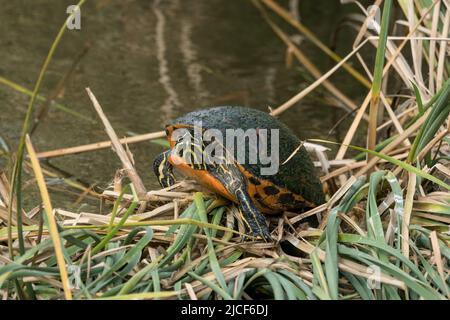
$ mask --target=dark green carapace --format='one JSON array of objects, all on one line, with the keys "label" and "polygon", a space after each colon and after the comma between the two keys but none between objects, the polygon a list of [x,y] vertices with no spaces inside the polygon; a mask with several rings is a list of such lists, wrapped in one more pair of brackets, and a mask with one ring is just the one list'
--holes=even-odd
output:
[{"label": "dark green carapace", "polygon": [[[181,128],[188,129],[193,136],[193,130],[200,125],[202,130],[214,129],[222,133],[220,144],[228,154],[232,156],[235,161],[221,164],[204,163],[193,165],[177,162],[170,152],[165,152],[156,158],[154,164],[154,171],[162,186],[166,187],[172,185],[175,181],[172,171],[172,167],[178,168],[185,174],[189,175],[208,187],[237,203],[241,212],[251,231],[255,236],[260,236],[267,241],[271,239],[264,216],[260,213],[275,213],[287,210],[293,211],[299,209],[311,208],[324,203],[325,199],[320,181],[316,175],[314,166],[306,150],[299,139],[288,127],[267,113],[253,109],[241,107],[224,106],[195,111],[173,120],[165,127],[172,150],[176,150],[186,142],[173,141],[172,136],[174,130]],[[241,133],[253,131],[263,139],[258,143],[250,143],[246,140],[237,141],[227,141],[227,129],[237,130]],[[267,156],[277,151],[277,171],[273,174],[263,174],[261,168],[268,167],[266,156],[263,164],[261,156],[253,157],[255,153],[259,155],[263,153]],[[208,142],[197,142],[192,148],[203,154],[207,150]],[[243,142],[245,141],[244,157],[239,158],[237,153]],[[229,145],[237,146],[230,150]],[[185,153],[183,157],[187,159]]]}]

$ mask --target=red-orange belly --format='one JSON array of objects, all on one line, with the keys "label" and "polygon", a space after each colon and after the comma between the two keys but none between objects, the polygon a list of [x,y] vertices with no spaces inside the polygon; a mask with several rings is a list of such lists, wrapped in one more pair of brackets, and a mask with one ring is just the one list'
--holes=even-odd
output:
[{"label": "red-orange belly", "polygon": [[191,168],[188,164],[184,163],[182,158],[174,155],[169,155],[169,162],[178,170],[183,174],[194,179],[200,183],[200,184],[209,189],[236,203],[238,202],[235,196],[229,193],[219,180],[215,178],[212,174],[205,170],[198,170]]}]

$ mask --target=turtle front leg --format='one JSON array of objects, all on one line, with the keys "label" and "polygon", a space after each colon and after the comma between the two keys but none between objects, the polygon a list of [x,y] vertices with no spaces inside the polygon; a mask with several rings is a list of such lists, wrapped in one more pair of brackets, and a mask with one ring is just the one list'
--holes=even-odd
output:
[{"label": "turtle front leg", "polygon": [[236,191],[236,195],[239,202],[238,204],[241,212],[251,231],[251,235],[257,237],[262,237],[264,241],[268,242],[272,241],[270,233],[268,229],[267,223],[265,218],[259,210],[257,209],[252,200],[246,191],[240,189]]},{"label": "turtle front leg", "polygon": [[238,205],[239,209],[242,214],[245,221],[251,232],[251,235],[257,237],[262,237],[265,242],[273,241],[269,232],[265,217],[262,214],[256,207],[247,191],[247,185],[245,179],[239,169],[235,164],[217,164],[209,166],[208,171],[220,181],[230,194],[235,195],[238,201]]},{"label": "turtle front leg", "polygon": [[160,185],[164,188],[174,185],[176,181],[175,177],[173,173],[173,166],[169,161],[169,157],[171,150],[167,150],[156,157],[153,163],[153,167],[154,173],[158,179]]}]

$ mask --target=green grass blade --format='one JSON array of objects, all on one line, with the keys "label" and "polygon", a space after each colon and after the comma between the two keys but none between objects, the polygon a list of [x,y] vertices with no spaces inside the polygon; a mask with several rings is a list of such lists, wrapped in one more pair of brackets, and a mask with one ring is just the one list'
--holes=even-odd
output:
[{"label": "green grass blade", "polygon": [[285,300],[285,296],[283,288],[279,280],[274,274],[272,271],[269,271],[263,274],[263,275],[269,283],[272,288],[273,292],[273,295],[275,300]]},{"label": "green grass blade", "polygon": [[441,300],[444,297],[434,290],[427,284],[423,283],[416,279],[415,279],[401,269],[390,263],[385,263],[379,259],[355,249],[349,248],[342,245],[338,245],[338,249],[341,254],[370,265],[374,265],[379,267],[386,273],[402,281],[412,290],[425,299],[429,299],[433,300],[437,299]]},{"label": "green grass blade", "polygon": [[[381,88],[384,63],[386,51],[386,47],[392,2],[392,0],[385,0],[384,3],[381,21],[381,27],[378,40],[372,85],[369,115],[368,138],[368,149],[374,150],[376,146],[377,134],[376,130],[378,125],[378,118],[379,100]],[[373,155],[369,153],[369,161]]]},{"label": "green grass blade", "polygon": [[212,289],[214,291],[221,296],[226,300],[233,300],[233,298],[228,294],[226,290],[224,290],[212,282],[192,272],[188,272],[189,275],[195,279],[201,282],[205,285]]},{"label": "green grass blade", "polygon": [[[384,154],[371,150],[356,146],[351,145],[347,145],[348,147],[353,149],[371,154],[387,161],[402,168],[403,169],[409,172],[412,172],[421,177],[435,183],[444,188],[450,191],[450,186],[441,180],[413,166],[407,163],[394,158]],[[324,143],[341,145],[335,142],[325,140],[317,139],[310,139],[310,141],[320,142]]]},{"label": "green grass blade", "polygon": [[415,138],[411,147],[410,151],[408,155],[408,161],[413,162],[417,155],[422,149],[434,136],[439,128],[448,118],[450,111],[450,79],[447,79],[439,93],[435,95],[436,99],[431,111],[427,117],[425,121],[421,127],[419,132]]},{"label": "green grass blade", "polygon": [[[110,223],[109,231],[101,241],[101,242],[96,245],[92,250],[92,255],[94,255],[101,251],[104,247],[117,233],[127,220],[130,214],[134,212],[139,202],[136,196],[134,200],[124,214],[118,224],[113,227],[112,228],[112,223]],[[112,214],[111,222],[112,221],[113,223],[115,215],[116,214]],[[118,204],[117,200],[116,203]]]},{"label": "green grass blade", "polygon": [[322,265],[318,256],[316,250],[311,252],[310,256],[313,269],[314,278],[313,279],[313,292],[321,299],[328,300],[332,299],[330,295],[326,278],[323,270]]},{"label": "green grass blade", "polygon": [[325,271],[328,288],[331,299],[336,300],[338,299],[338,279],[339,275],[338,260],[337,248],[338,228],[340,223],[337,217],[338,208],[334,208],[330,213],[328,217],[328,221],[325,232],[326,236],[326,240],[325,243],[326,247],[325,266]]},{"label": "green grass blade", "polygon": [[[208,254],[211,268],[215,274],[216,278],[222,289],[226,291],[227,287],[225,279],[222,272],[214,250],[214,245],[211,238],[211,234],[209,228],[204,228],[204,231],[207,238],[208,248]],[[202,193],[197,192],[194,196],[194,201],[197,207],[199,217],[202,222],[209,223],[207,218],[205,205],[203,200]]]},{"label": "green grass blade", "polygon": [[[146,232],[142,238],[137,242],[135,246],[130,249],[121,259],[105,270],[105,273],[94,281],[87,287],[90,289],[97,285],[122,267],[136,254],[144,249],[149,243],[153,236],[153,230],[147,227]],[[97,286],[95,291],[101,289]]]},{"label": "green grass blade", "polygon": [[414,91],[418,108],[419,114],[419,116],[422,116],[424,114],[425,110],[422,99],[420,93],[420,92],[417,86],[413,81],[412,84]]}]

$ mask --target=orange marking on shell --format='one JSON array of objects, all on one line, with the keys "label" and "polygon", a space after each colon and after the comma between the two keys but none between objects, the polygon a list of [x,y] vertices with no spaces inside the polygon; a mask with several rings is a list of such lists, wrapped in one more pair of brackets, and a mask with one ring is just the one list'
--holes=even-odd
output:
[{"label": "orange marking on shell", "polygon": [[[265,213],[277,213],[285,210],[290,207],[284,203],[280,203],[279,195],[288,193],[292,195],[295,201],[302,203],[307,207],[314,207],[314,205],[305,200],[301,195],[294,194],[286,188],[280,187],[275,185],[270,181],[262,179],[257,179],[260,184],[256,185],[250,182],[250,178],[254,176],[243,167],[239,165],[241,172],[247,177],[248,185],[248,191],[251,198],[255,200],[254,202],[261,211]],[[266,194],[265,187],[273,187],[279,190],[278,194],[272,195]],[[256,198],[260,198],[263,205],[262,206]]]}]

